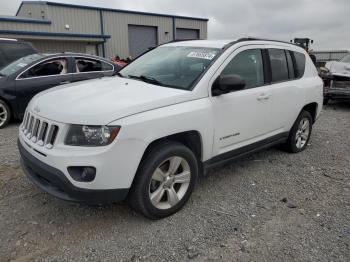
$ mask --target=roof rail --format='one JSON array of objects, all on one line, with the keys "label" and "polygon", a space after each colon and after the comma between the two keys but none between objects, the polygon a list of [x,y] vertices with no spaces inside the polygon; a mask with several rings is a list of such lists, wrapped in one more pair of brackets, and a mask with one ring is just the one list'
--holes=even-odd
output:
[{"label": "roof rail", "polygon": [[231,42],[227,44],[223,47],[224,50],[227,49],[233,45],[240,42],[249,41],[267,41],[276,42],[298,46],[297,44],[290,42],[283,41],[279,40],[269,39],[258,38],[250,37],[244,37],[246,38],[241,38],[237,40]]}]

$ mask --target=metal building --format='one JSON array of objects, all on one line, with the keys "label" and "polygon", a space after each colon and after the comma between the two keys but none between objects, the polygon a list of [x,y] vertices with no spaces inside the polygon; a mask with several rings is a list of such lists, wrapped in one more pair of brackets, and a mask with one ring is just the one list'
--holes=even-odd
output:
[{"label": "metal building", "polygon": [[41,1],[23,1],[18,10],[16,16],[0,16],[0,37],[21,39],[31,41],[40,52],[78,52],[94,54],[109,58],[116,54],[123,58],[130,56],[135,57],[154,46],[177,39],[207,39],[207,25],[208,19],[154,13],[150,13],[76,5]]},{"label": "metal building", "polygon": [[313,51],[312,54],[314,54],[316,57],[317,62],[323,62],[334,61],[338,61],[348,54],[350,52],[346,50],[331,50],[329,51]]}]

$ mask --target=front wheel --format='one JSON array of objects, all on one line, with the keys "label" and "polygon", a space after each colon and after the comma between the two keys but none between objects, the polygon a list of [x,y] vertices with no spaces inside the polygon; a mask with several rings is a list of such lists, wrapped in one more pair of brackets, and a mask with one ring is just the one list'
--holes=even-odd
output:
[{"label": "front wheel", "polygon": [[305,150],[310,138],[312,130],[312,123],[313,123],[311,114],[310,113],[306,111],[302,111],[295,122],[291,130],[286,144],[286,148],[289,152],[293,153],[297,153],[302,151]]},{"label": "front wheel", "polygon": [[11,113],[10,109],[6,103],[4,101],[0,100],[0,129],[5,127],[9,122],[11,117]]},{"label": "front wheel", "polygon": [[192,193],[198,176],[198,162],[193,152],[185,146],[176,142],[165,142],[152,148],[142,162],[135,178],[134,183],[129,196],[129,203],[134,209],[151,219],[159,219],[169,216],[178,211],[185,205]]}]

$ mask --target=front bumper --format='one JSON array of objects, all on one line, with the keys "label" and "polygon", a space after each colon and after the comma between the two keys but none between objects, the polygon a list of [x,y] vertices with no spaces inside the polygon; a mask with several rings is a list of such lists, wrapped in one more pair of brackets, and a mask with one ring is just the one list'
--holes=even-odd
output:
[{"label": "front bumper", "polygon": [[128,193],[129,189],[116,189],[98,190],[79,188],[73,185],[61,171],[44,163],[33,156],[25,149],[18,140],[18,146],[21,157],[21,164],[24,171],[28,177],[33,183],[46,192],[58,198],[69,201],[80,202],[84,202],[92,204],[98,204],[120,202],[124,200]]},{"label": "front bumper", "polygon": [[328,99],[341,100],[350,100],[350,87],[348,88],[330,88],[324,91],[324,97]]}]

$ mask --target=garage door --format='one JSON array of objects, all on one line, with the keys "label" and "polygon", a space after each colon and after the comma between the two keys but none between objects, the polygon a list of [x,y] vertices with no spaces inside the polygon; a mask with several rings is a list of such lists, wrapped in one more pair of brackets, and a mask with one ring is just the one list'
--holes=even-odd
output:
[{"label": "garage door", "polygon": [[178,40],[195,39],[199,39],[199,30],[195,29],[189,29],[181,28],[177,28],[176,31],[176,39]]},{"label": "garage door", "polygon": [[157,46],[157,27],[148,26],[130,25],[128,26],[129,40],[129,54],[134,58],[154,47]]}]

